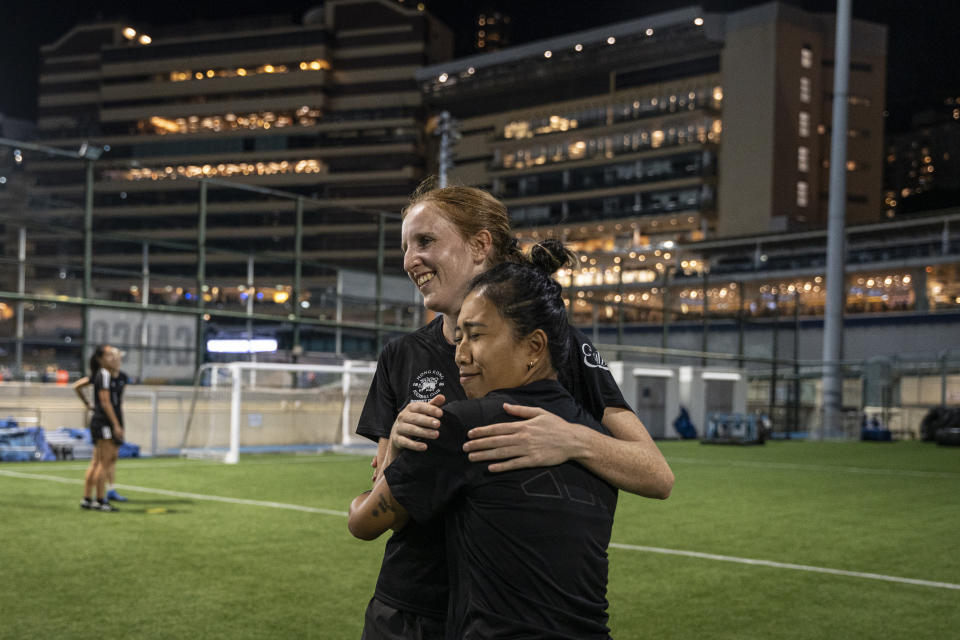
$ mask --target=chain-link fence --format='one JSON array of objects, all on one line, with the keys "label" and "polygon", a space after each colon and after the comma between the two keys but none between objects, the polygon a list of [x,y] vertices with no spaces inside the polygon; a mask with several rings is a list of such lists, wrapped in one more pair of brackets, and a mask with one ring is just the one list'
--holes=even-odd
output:
[{"label": "chain-link fence", "polygon": [[[0,343],[0,377],[27,380],[56,380],[80,376],[92,345],[108,342],[126,351],[125,369],[144,380],[187,381],[198,364],[206,360],[246,358],[291,361],[323,357],[371,356],[377,353],[385,339],[419,325],[423,317],[419,295],[400,270],[399,214],[347,208],[308,189],[280,190],[253,186],[252,176],[302,173],[312,168],[266,162],[244,167],[231,165],[165,166],[162,158],[139,161],[100,158],[98,149],[85,145],[76,153],[23,142],[0,140],[5,166],[0,171]],[[251,354],[251,340],[268,348]]]}]

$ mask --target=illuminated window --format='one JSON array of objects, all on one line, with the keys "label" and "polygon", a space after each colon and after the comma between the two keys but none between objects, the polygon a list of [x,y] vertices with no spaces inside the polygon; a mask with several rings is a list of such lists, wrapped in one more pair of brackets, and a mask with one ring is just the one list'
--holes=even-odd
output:
[{"label": "illuminated window", "polygon": [[318,159],[291,160],[250,163],[228,163],[197,165],[183,165],[149,168],[145,167],[106,172],[107,177],[113,180],[134,181],[150,180],[155,181],[164,181],[188,178],[206,177],[263,176],[290,174],[312,174],[327,173],[328,167],[324,162]]},{"label": "illuminated window", "polygon": [[330,70],[331,66],[328,60],[316,59],[309,61],[292,62],[288,64],[265,64],[255,68],[235,67],[213,69],[209,69],[205,71],[175,70],[168,73],[165,78],[173,82],[181,82],[195,79],[200,80],[211,78],[229,78],[260,74],[284,74],[292,70],[311,71]]},{"label": "illuminated window", "polygon": [[810,133],[810,116],[809,112],[803,111],[799,112],[798,127],[798,133],[800,137],[809,137]]},{"label": "illuminated window", "polygon": [[807,47],[802,47],[800,54],[800,61],[801,67],[807,69],[812,68],[813,64],[813,52],[811,48]]},{"label": "illuminated window", "polygon": [[240,114],[230,113],[199,117],[195,116],[172,118],[154,116],[146,120],[139,121],[138,128],[142,132],[162,135],[194,133],[205,131],[217,132],[244,129],[269,129],[273,127],[281,128],[291,126],[311,126],[316,124],[321,117],[321,110],[304,105],[296,110],[276,112],[268,111]]},{"label": "illuminated window", "polygon": [[807,207],[809,200],[809,184],[805,181],[797,181],[797,205],[800,207]]},{"label": "illuminated window", "polygon": [[809,172],[809,148],[801,145],[798,149],[798,170],[802,172]]},{"label": "illuminated window", "polygon": [[809,103],[811,100],[811,83],[810,78],[806,77],[801,77],[800,80],[800,94],[799,92],[800,101],[804,103]]}]

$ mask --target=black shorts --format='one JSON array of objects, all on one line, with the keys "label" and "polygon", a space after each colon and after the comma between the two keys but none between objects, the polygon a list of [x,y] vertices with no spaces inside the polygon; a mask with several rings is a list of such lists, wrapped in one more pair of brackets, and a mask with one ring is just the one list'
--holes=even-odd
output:
[{"label": "black shorts", "polygon": [[434,618],[403,610],[397,609],[373,597],[366,610],[361,640],[442,640],[444,636],[444,620]]},{"label": "black shorts", "polygon": [[117,437],[112,426],[108,425],[91,424],[90,426],[91,438],[95,445],[99,440],[111,440],[118,446],[124,443],[122,437]]}]

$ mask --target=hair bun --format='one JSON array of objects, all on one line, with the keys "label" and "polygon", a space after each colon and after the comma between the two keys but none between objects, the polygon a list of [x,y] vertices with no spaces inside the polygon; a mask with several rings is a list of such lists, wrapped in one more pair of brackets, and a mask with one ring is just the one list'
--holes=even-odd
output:
[{"label": "hair bun", "polygon": [[530,249],[529,256],[529,262],[534,266],[548,274],[551,275],[561,268],[571,266],[575,263],[575,256],[560,240],[550,238],[543,241],[535,245]]}]

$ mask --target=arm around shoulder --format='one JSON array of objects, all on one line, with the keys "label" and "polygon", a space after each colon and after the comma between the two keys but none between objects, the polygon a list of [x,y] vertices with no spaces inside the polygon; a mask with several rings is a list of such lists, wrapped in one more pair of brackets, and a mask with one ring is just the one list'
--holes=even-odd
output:
[{"label": "arm around shoulder", "polygon": [[663,455],[636,414],[629,409],[618,407],[608,407],[604,413],[602,423],[611,433],[612,438],[602,437],[591,453],[600,465],[607,468],[612,478],[605,479],[625,490],[648,498],[665,499],[669,497],[674,484],[674,475]]},{"label": "arm around shoulder", "polygon": [[628,409],[608,406],[603,415],[602,425],[613,435],[606,435],[584,425],[572,424],[542,408],[505,404],[504,409],[510,414],[524,420],[476,427],[469,431],[470,440],[463,447],[472,462],[496,461],[487,468],[495,473],[517,469],[556,465],[570,460],[578,462],[605,481],[620,489],[646,497],[664,499],[670,495],[674,480],[673,474],[660,451],[637,416]]}]

